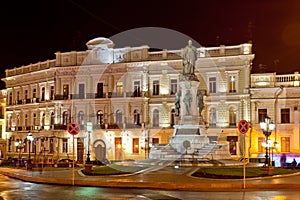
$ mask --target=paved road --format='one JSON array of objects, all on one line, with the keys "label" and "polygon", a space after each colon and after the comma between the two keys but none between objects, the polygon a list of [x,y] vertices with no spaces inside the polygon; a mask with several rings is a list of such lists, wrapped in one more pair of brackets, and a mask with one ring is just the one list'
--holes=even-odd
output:
[{"label": "paved road", "polygon": [[281,190],[277,191],[273,190],[244,191],[228,192],[230,191],[222,192],[218,192],[214,191],[208,192],[185,191],[169,190],[153,190],[145,189],[115,188],[93,187],[72,186],[60,185],[39,184],[35,183],[21,181],[16,179],[12,179],[2,175],[0,175],[0,199],[3,200],[30,200],[34,199],[45,200],[84,200],[88,199],[101,200],[117,200],[115,199],[124,200],[122,199],[131,200],[180,200],[178,199],[187,200],[193,200],[197,199],[206,200],[250,200],[257,199],[272,200],[276,199],[280,200],[287,199],[298,199],[300,190]]},{"label": "paved road", "polygon": [[[197,178],[189,176],[198,168],[196,167],[184,167],[177,169],[170,167],[153,167],[146,171],[145,172],[132,175],[122,176],[97,176],[93,177],[89,176],[85,176],[77,170],[75,174],[74,183],[72,176],[72,170],[50,171],[45,171],[41,174],[37,171],[29,171],[17,169],[5,168],[0,167],[0,173],[9,176],[32,182],[61,184],[72,185],[90,186],[107,187],[117,187],[157,189],[179,190],[204,191],[215,190],[219,191],[238,190],[243,189],[243,179],[217,179]],[[271,178],[251,179],[246,179],[246,189],[300,189],[300,174],[288,176],[276,176]]]}]

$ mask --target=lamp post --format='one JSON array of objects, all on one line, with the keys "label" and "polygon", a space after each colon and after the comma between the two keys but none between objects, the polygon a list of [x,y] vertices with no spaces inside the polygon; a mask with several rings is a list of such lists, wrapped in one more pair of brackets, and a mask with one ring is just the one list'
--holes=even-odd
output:
[{"label": "lamp post", "polygon": [[24,146],[24,144],[23,144],[21,139],[16,141],[15,142],[14,144],[15,146],[18,151],[18,161],[17,164],[16,162],[17,166],[21,166],[21,150]]},{"label": "lamp post", "polygon": [[267,116],[265,117],[265,121],[260,123],[260,126],[266,138],[266,146],[265,165],[263,166],[270,167],[270,163],[269,148],[269,137],[274,129],[275,127],[275,125],[272,121],[271,123],[271,118]]},{"label": "lamp post", "polygon": [[29,143],[29,153],[28,158],[29,156],[27,166],[27,170],[30,170],[32,168],[31,163],[31,154],[30,156],[31,150],[31,143],[34,139],[31,132],[29,130],[27,137],[27,139]]}]

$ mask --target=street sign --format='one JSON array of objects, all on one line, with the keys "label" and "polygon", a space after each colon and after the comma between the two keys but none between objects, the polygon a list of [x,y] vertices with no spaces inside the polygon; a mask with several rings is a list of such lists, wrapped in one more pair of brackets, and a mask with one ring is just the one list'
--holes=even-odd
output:
[{"label": "street sign", "polygon": [[249,129],[249,123],[245,120],[240,120],[238,124],[238,129],[241,134],[246,134]]},{"label": "street sign", "polygon": [[72,135],[77,135],[80,131],[80,125],[79,124],[75,122],[70,122],[72,123],[69,123],[67,128],[68,132]]}]

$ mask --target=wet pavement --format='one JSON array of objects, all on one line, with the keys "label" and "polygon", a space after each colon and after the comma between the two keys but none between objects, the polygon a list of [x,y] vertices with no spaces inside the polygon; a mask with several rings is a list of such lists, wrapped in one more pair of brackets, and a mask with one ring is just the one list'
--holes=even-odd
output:
[{"label": "wet pavement", "polygon": [[[44,171],[41,173],[38,171],[28,171],[21,169],[6,168],[2,167],[0,169],[0,174],[6,175],[11,177],[20,179],[26,181],[40,183],[48,183],[66,185],[93,186],[104,187],[135,188],[157,189],[178,190],[203,191],[215,190],[215,191],[240,190],[244,188],[244,184],[243,179],[213,179],[193,177],[190,175],[199,168],[197,167],[181,167],[177,169],[173,167],[150,166],[150,167],[143,171],[135,174],[114,176],[110,175],[102,176],[86,176],[80,172],[81,168],[76,168],[74,172],[74,179],[72,170],[62,170]],[[246,179],[246,189],[292,189],[290,188],[300,189],[300,176],[298,172],[297,174],[281,176],[277,176],[261,178],[254,178]]]}]

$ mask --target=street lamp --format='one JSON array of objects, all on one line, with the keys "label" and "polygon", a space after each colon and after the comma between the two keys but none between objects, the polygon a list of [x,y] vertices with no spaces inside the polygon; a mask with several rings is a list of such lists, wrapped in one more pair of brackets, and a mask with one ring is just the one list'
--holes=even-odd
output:
[{"label": "street lamp", "polygon": [[18,151],[18,161],[17,164],[16,162],[17,166],[21,166],[21,149],[24,148],[24,142],[23,144],[21,139],[20,139],[16,141],[15,142],[14,144],[15,146]]},{"label": "street lamp", "polygon": [[260,122],[260,126],[266,138],[266,145],[265,166],[268,166],[269,168],[270,164],[269,149],[269,137],[274,129],[275,127],[275,125],[272,121],[271,123],[271,118],[267,116],[265,118],[265,122]]},{"label": "street lamp", "polygon": [[27,139],[29,143],[29,157],[28,155],[29,159],[28,157],[27,169],[31,169],[31,154],[30,156],[31,150],[31,143],[34,139],[31,132],[29,130],[27,137]]}]

